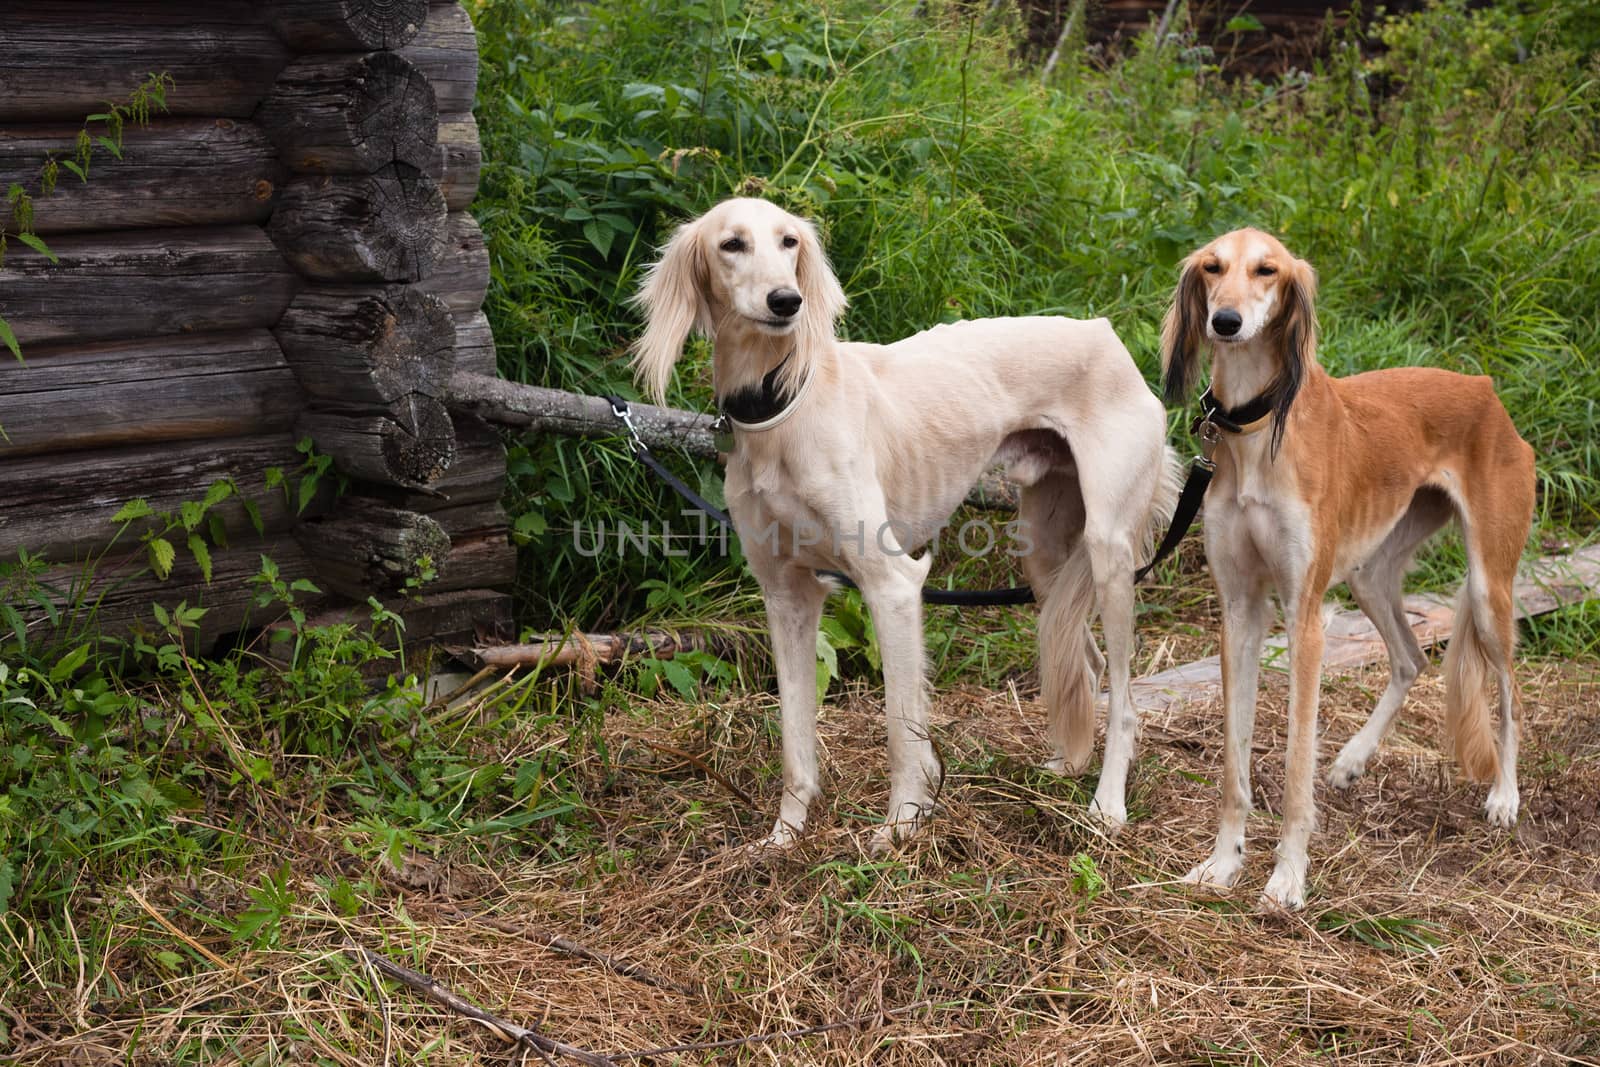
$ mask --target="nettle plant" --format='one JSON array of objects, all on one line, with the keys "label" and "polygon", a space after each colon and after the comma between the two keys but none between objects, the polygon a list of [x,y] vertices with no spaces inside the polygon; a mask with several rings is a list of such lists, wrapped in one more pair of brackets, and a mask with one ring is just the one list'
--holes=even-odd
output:
[{"label": "nettle plant", "polygon": [[[87,115],[77,134],[72,154],[68,157],[49,156],[40,168],[37,192],[31,192],[19,183],[11,183],[5,193],[4,214],[0,214],[0,268],[10,240],[15,240],[55,263],[59,260],[34,230],[34,199],[39,196],[48,197],[55,191],[62,169],[86,184],[97,153],[104,151],[120,161],[125,128],[129,122],[141,128],[148,124],[152,110],[166,111],[166,93],[175,84],[170,74],[150,73],[122,102],[108,102],[105,111]],[[18,360],[22,360],[22,352],[13,330],[4,318],[0,315],[0,339]]]}]

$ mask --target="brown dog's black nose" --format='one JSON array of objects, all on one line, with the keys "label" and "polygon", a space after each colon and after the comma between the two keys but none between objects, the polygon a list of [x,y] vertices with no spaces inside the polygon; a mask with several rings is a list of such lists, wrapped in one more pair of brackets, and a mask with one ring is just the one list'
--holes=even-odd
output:
[{"label": "brown dog's black nose", "polygon": [[1223,309],[1215,312],[1212,317],[1211,324],[1216,334],[1223,337],[1231,337],[1238,333],[1242,325],[1242,318],[1238,312],[1230,309]]},{"label": "brown dog's black nose", "polygon": [[800,293],[794,289],[780,288],[769,292],[766,298],[767,305],[772,312],[780,317],[787,318],[793,317],[801,307],[803,299]]}]

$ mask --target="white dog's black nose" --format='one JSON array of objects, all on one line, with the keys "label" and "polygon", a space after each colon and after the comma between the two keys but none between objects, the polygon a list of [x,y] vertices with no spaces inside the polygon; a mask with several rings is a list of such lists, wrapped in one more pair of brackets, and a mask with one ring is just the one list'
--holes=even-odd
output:
[{"label": "white dog's black nose", "polygon": [[1230,309],[1223,309],[1215,312],[1212,317],[1211,324],[1216,334],[1223,337],[1231,337],[1238,333],[1242,325],[1242,317],[1238,312]]},{"label": "white dog's black nose", "polygon": [[784,318],[793,317],[801,307],[803,299],[798,291],[788,288],[780,288],[771,291],[767,294],[766,301],[768,307],[774,314]]}]

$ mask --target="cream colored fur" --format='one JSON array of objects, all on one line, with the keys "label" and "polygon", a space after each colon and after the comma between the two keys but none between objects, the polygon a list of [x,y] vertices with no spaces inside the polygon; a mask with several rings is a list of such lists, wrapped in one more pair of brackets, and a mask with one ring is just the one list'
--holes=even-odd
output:
[{"label": "cream colored fur", "polygon": [[[1092,809],[1113,828],[1126,821],[1125,786],[1137,729],[1129,679],[1134,607],[1133,572],[1170,505],[1174,480],[1163,410],[1107,321],[1047,317],[989,319],[942,325],[887,345],[838,341],[833,326],[847,303],[811,224],[765,201],[734,198],[676,231],[638,293],[648,324],[633,350],[637,378],[659,399],[692,329],[712,338],[717,396],[754,384],[780,364],[791,384],[814,376],[794,415],[772,430],[736,433],[725,480],[729,509],[764,595],[777,668],[784,756],[784,796],[766,846],[788,846],[803,830],[820,789],[816,739],[815,638],[827,588],[816,570],[842,570],[858,584],[874,618],[885,674],[890,774],[887,820],[873,842],[879,848],[915,831],[929,816],[943,774],[928,727],[920,595],[932,558],[915,556],[990,464],[1000,459],[1023,484],[1020,514],[1034,547],[1023,565],[1042,602],[1040,669],[1054,751],[1050,767],[1081,773],[1093,749],[1093,701],[1102,660],[1086,629],[1088,611],[1098,599],[1110,678],[1106,755]],[[803,302],[791,319],[774,313],[774,300],[796,292]]]}]

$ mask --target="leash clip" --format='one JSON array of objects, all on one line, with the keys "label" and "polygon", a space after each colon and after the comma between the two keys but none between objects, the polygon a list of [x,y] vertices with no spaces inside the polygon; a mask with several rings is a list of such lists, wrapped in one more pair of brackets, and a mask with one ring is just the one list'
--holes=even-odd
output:
[{"label": "leash clip", "polygon": [[636,454],[649,451],[633,421],[630,406],[624,401],[613,396],[610,400],[613,415],[624,423],[631,438],[630,448]]}]

